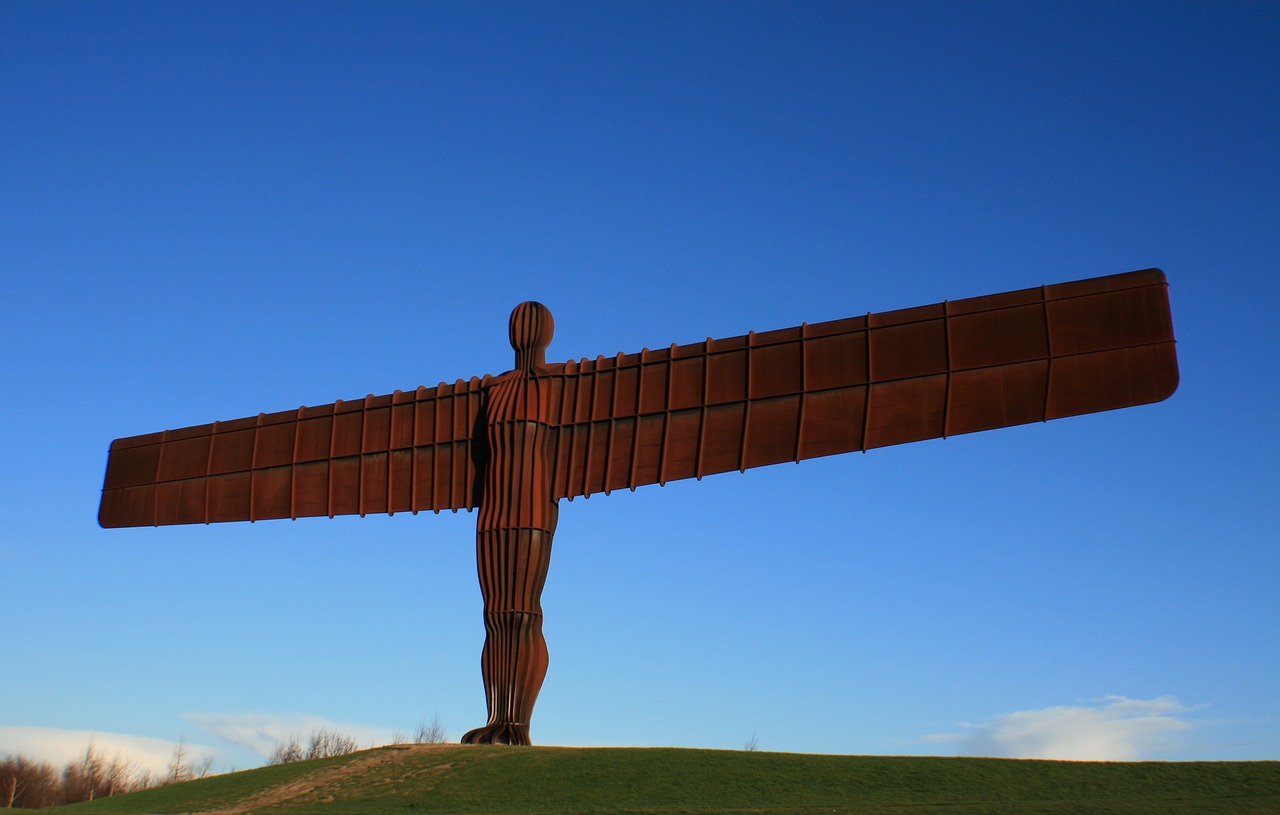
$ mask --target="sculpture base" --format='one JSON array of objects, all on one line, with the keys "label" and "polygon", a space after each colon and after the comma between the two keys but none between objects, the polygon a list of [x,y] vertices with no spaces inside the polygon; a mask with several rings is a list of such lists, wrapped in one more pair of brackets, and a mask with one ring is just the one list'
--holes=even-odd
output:
[{"label": "sculpture base", "polygon": [[525,724],[505,724],[499,723],[471,730],[462,737],[461,744],[484,744],[531,745],[529,734],[529,726]]}]

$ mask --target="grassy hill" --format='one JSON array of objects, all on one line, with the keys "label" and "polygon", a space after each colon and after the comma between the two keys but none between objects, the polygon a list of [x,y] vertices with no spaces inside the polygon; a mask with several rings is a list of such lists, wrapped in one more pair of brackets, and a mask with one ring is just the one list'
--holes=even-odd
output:
[{"label": "grassy hill", "polygon": [[80,815],[202,812],[283,814],[520,813],[596,813],[657,815],[727,813],[837,813],[865,815],[1111,815],[1129,813],[1214,815],[1218,813],[1280,814],[1280,762],[1130,763],[1055,762],[995,759],[833,756],[656,748],[530,748],[416,745],[380,748],[346,756],[239,772],[48,811]]}]

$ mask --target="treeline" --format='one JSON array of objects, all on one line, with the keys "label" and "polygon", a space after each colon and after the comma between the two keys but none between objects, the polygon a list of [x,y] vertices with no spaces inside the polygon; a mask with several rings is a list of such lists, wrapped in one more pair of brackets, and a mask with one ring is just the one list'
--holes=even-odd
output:
[{"label": "treeline", "polygon": [[109,759],[91,741],[83,755],[68,763],[60,770],[49,762],[34,760],[21,755],[0,756],[0,806],[7,808],[37,808],[83,802],[207,776],[212,769],[212,758],[194,764],[190,761],[184,740],[176,747],[166,773],[162,775],[142,768],[134,761],[117,753]]},{"label": "treeline", "polygon": [[[132,760],[117,754],[108,759],[91,741],[83,754],[60,769],[48,762],[34,760],[21,755],[0,755],[0,808],[40,808],[82,802],[205,777],[212,773],[213,759],[207,758],[197,762],[191,761],[185,739],[177,744],[165,773],[159,774],[142,768]],[[363,748],[352,737],[326,729],[318,729],[305,742],[296,735],[277,744],[267,763],[277,764],[349,754]],[[438,716],[429,724],[423,722],[408,739],[397,731],[394,742],[441,743],[448,739]]]}]

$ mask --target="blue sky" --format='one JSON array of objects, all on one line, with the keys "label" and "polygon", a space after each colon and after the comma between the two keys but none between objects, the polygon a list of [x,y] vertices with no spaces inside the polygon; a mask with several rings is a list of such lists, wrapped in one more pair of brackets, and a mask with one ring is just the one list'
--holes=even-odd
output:
[{"label": "blue sky", "polygon": [[1181,759],[1280,759],[1280,635],[1276,311],[1280,290],[1280,10],[1272,3],[61,3],[0,6],[0,332],[5,388],[0,448],[0,610],[6,627],[0,684],[0,750],[59,757],[89,740],[163,760],[180,737],[225,767],[259,764],[274,739],[332,724],[373,744],[437,716],[453,738],[483,722],[480,599],[474,569],[474,517],[465,513],[105,531],[95,521],[108,444],[115,438],[508,370],[506,317],[518,301],[540,299],[557,317],[551,361],[664,346],[1155,266],[1168,273],[1182,377],[1178,393],[1158,405],[684,482],[563,504],[545,605],[552,666],[532,723],[535,743],[572,745],[667,745],[810,752]]}]

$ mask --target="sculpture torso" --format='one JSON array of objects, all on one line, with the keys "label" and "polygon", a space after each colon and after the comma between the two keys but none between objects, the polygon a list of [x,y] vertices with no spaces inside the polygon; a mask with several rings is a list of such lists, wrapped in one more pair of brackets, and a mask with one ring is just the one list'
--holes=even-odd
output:
[{"label": "sculpture torso", "polygon": [[539,529],[551,533],[556,526],[557,506],[552,498],[547,446],[551,428],[548,422],[552,381],[550,377],[535,370],[527,371],[516,370],[495,379],[487,390],[485,418],[488,459],[477,526],[477,531],[528,529]]}]

